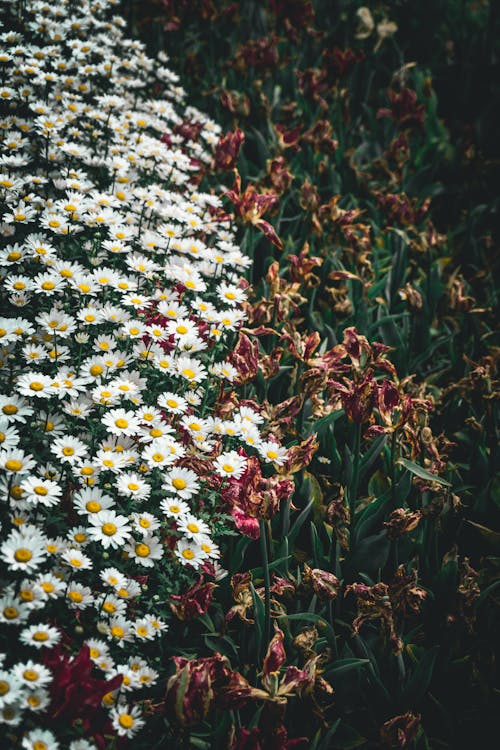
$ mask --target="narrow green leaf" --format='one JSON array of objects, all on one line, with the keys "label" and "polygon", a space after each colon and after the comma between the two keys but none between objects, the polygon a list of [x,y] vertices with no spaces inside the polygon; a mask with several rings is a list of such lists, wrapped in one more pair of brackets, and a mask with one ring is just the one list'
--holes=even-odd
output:
[{"label": "narrow green leaf", "polygon": [[441,484],[445,486],[452,486],[450,482],[426,470],[418,464],[412,461],[407,459],[402,458],[397,461],[397,463],[403,466],[412,473],[420,478],[431,481]]}]

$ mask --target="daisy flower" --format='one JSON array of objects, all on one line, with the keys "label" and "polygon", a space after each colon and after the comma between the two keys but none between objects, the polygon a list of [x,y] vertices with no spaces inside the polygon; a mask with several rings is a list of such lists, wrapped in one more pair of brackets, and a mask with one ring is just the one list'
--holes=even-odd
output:
[{"label": "daisy flower", "polygon": [[127,466],[128,462],[127,457],[109,450],[101,449],[95,454],[95,463],[97,467],[105,471],[110,471],[118,475]]},{"label": "daisy flower", "polygon": [[146,512],[140,513],[133,513],[130,517],[134,525],[134,529],[143,535],[147,535],[160,527],[160,522],[153,514]]},{"label": "daisy flower", "polygon": [[221,282],[217,288],[217,293],[222,301],[231,306],[241,305],[246,299],[246,294],[241,288],[235,285],[230,285],[225,282]]},{"label": "daisy flower", "polygon": [[186,399],[172,392],[168,391],[169,392],[164,392],[159,395],[157,401],[158,406],[168,410],[169,413],[176,414],[183,414],[187,411],[188,405]]},{"label": "daisy flower", "polygon": [[17,702],[20,698],[23,690],[23,686],[21,680],[11,672],[0,668],[0,709],[3,709],[5,705],[9,705]]},{"label": "daisy flower", "polygon": [[148,498],[151,492],[151,486],[136,473],[124,473],[118,477],[116,484],[117,490],[120,495],[132,497],[141,500]]},{"label": "daisy flower", "polygon": [[60,556],[61,561],[67,564],[73,569],[77,571],[91,569],[93,566],[91,558],[78,549],[71,548],[62,552]]},{"label": "daisy flower", "polygon": [[91,525],[88,530],[89,535],[92,537],[93,541],[98,541],[106,550],[110,547],[115,548],[121,546],[125,540],[131,536],[131,529],[127,518],[118,514],[112,510],[104,510],[89,516],[89,522]]},{"label": "daisy flower", "polygon": [[172,442],[167,439],[155,439],[141,452],[142,460],[146,462],[149,468],[161,468],[172,465],[176,459],[175,455],[173,455],[170,448]]},{"label": "daisy flower", "polygon": [[218,547],[214,544],[208,535],[201,534],[197,539],[197,541],[201,547],[203,551],[210,560],[217,560],[220,556],[220,551]]},{"label": "daisy flower", "polygon": [[127,580],[126,576],[116,569],[116,568],[105,568],[100,574],[100,577],[104,584],[116,588],[120,588],[125,586]]},{"label": "daisy flower", "polygon": [[43,599],[56,599],[63,595],[63,593],[66,587],[66,583],[59,577],[51,573],[44,573],[38,575],[34,582],[36,587],[42,592]]},{"label": "daisy flower", "polygon": [[164,550],[158,539],[152,535],[147,535],[140,541],[135,541],[126,545],[125,550],[131,559],[136,563],[145,567],[153,567],[155,560],[159,560],[163,556]]},{"label": "daisy flower", "polygon": [[115,729],[120,737],[125,737],[129,738],[134,736],[144,725],[144,721],[141,717],[141,713],[138,706],[134,706],[130,707],[124,704],[122,704],[111,710],[111,716],[113,728]]},{"label": "daisy flower", "polygon": [[16,395],[8,396],[0,393],[0,410],[3,417],[10,421],[24,423],[26,422],[26,418],[32,415],[34,410],[25,399]]},{"label": "daisy flower", "polygon": [[187,565],[198,568],[207,557],[201,546],[190,540],[181,539],[177,544],[175,550],[175,555],[182,565]]},{"label": "daisy flower", "polygon": [[99,610],[107,615],[112,616],[120,616],[125,614],[127,608],[127,604],[121,599],[117,597],[112,594],[108,594],[102,602],[96,605]]},{"label": "daisy flower", "polygon": [[22,739],[22,746],[23,750],[59,750],[60,746],[56,739],[54,734],[49,730],[35,729],[28,732]]},{"label": "daisy flower", "polygon": [[68,604],[71,609],[75,609],[82,610],[90,606],[95,602],[90,588],[76,582],[73,582],[69,584],[65,594]]},{"label": "daisy flower", "polygon": [[11,474],[27,474],[36,464],[31,454],[26,455],[23,450],[17,449],[12,449],[12,450],[0,452],[0,468]]},{"label": "daisy flower", "polygon": [[245,471],[246,465],[246,458],[240,455],[235,451],[231,451],[222,453],[214,460],[214,467],[217,474],[222,477],[234,477],[235,479],[239,479]]},{"label": "daisy flower", "polygon": [[34,690],[24,695],[21,705],[32,712],[41,712],[46,710],[51,701],[51,697],[49,691],[43,688]]},{"label": "daisy flower", "polygon": [[175,498],[165,498],[161,500],[160,507],[162,511],[167,517],[174,518],[179,518],[186,514],[190,512],[189,506],[184,502]]},{"label": "daisy flower", "polygon": [[25,493],[25,497],[26,501],[34,505],[42,505],[46,507],[50,507],[58,504],[62,494],[62,488],[54,481],[33,477],[28,479],[24,479],[20,484]]},{"label": "daisy flower", "polygon": [[47,555],[44,544],[44,537],[27,535],[19,531],[12,531],[8,537],[3,543],[0,548],[0,554],[5,563],[9,566],[9,569],[14,571],[33,572],[40,566],[45,559]]},{"label": "daisy flower", "polygon": [[73,465],[80,462],[83,458],[87,456],[87,448],[83,441],[78,438],[71,436],[63,436],[55,439],[50,447],[51,450],[56,457],[61,461]]},{"label": "daisy flower", "polygon": [[287,459],[288,453],[284,447],[273,441],[262,441],[257,447],[259,454],[265,461],[272,462],[279,466],[284,465]]},{"label": "daisy flower", "polygon": [[163,474],[163,482],[162,487],[165,491],[174,493],[179,497],[186,500],[196,495],[200,487],[198,475],[193,471],[189,469],[176,467]]},{"label": "daisy flower", "polygon": [[177,524],[178,530],[191,540],[193,540],[198,544],[200,544],[200,535],[206,536],[210,533],[210,529],[207,524],[194,516],[194,515],[189,514],[179,519]]},{"label": "daisy flower", "polygon": [[127,411],[124,409],[120,408],[111,410],[102,418],[102,422],[110,433],[117,435],[134,435],[139,431],[140,422],[133,411]]},{"label": "daisy flower", "polygon": [[32,660],[28,660],[27,662],[18,664],[13,667],[13,673],[21,682],[24,685],[31,690],[37,689],[51,683],[52,677],[50,670],[41,664],[37,663]]},{"label": "daisy flower", "polygon": [[[149,621],[145,618],[141,618],[134,622],[133,627],[135,637],[139,640],[152,640],[155,638],[156,634],[154,630]],[[132,672],[134,676],[134,682],[136,687],[141,687],[138,676]]]},{"label": "daisy flower", "polygon": [[104,630],[110,639],[111,639],[119,646],[123,647],[126,642],[132,641],[134,637],[131,624],[125,617],[118,617],[110,620],[109,623],[104,623]]},{"label": "daisy flower", "polygon": [[99,488],[84,488],[72,497],[74,507],[77,511],[81,515],[98,513],[103,510],[107,510],[111,508],[115,505],[115,501],[110,496],[105,494]]},{"label": "daisy flower", "polygon": [[198,361],[181,355],[176,361],[176,372],[184,379],[191,383],[197,383],[203,381],[208,376],[205,367]]},{"label": "daisy flower", "polygon": [[51,648],[59,642],[61,635],[57,629],[47,624],[38,623],[30,626],[24,629],[20,634],[20,640],[26,645],[30,645],[35,647],[38,649],[45,647]]}]

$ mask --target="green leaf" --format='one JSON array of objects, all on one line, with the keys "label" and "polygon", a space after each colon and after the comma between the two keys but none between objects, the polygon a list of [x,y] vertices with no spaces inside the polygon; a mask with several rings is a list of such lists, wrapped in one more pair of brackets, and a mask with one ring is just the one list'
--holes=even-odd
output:
[{"label": "green leaf", "polygon": [[409,709],[414,708],[424,696],[430,685],[437,657],[440,647],[436,645],[424,654],[413,671],[402,693],[402,699],[405,705]]},{"label": "green leaf", "polygon": [[431,473],[418,464],[408,459],[401,458],[396,462],[400,464],[409,471],[420,478],[438,483],[447,486],[451,487],[452,486],[450,482],[438,476]]},{"label": "green leaf", "polygon": [[317,745],[318,750],[328,750],[331,746],[331,741],[333,737],[337,731],[339,727],[341,722],[341,718],[339,718],[331,725],[328,731],[318,746]]},{"label": "green leaf", "polygon": [[339,750],[352,750],[366,744],[366,738],[361,735],[356,729],[342,722],[335,735],[330,746],[332,749]]},{"label": "green leaf", "polygon": [[292,546],[296,539],[303,524],[312,510],[314,502],[314,498],[312,496],[310,500],[307,504],[297,517],[288,535],[289,546]]},{"label": "green leaf", "polygon": [[324,677],[329,680],[342,674],[365,667],[370,661],[369,659],[349,658],[337,660],[332,667],[325,669]]},{"label": "green leaf", "polygon": [[483,525],[473,521],[467,520],[467,523],[476,528],[483,537],[492,547],[499,548],[500,546],[500,533],[489,528]]},{"label": "green leaf", "polygon": [[256,591],[252,583],[250,583],[250,587],[254,606],[255,614],[255,624],[257,632],[258,642],[261,643],[262,636],[264,629],[265,613],[264,604],[259,596]]},{"label": "green leaf", "polygon": [[388,437],[385,433],[373,441],[369,448],[361,458],[360,463],[360,480],[362,480],[367,472],[376,460],[378,456],[383,449]]}]

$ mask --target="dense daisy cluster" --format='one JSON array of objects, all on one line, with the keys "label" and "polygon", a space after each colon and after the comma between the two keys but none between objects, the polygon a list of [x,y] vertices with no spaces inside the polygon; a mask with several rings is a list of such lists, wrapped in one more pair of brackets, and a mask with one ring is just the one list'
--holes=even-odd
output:
[{"label": "dense daisy cluster", "polygon": [[[2,592],[0,596],[0,628],[11,644],[17,639],[22,659],[5,658],[0,676],[0,720],[17,730],[23,749],[50,750],[63,746],[50,728],[38,728],[37,719],[50,704],[52,672],[42,655],[63,646],[74,654],[85,647],[104,681],[120,676],[119,686],[105,694],[109,734],[132,737],[145,723],[138,703],[160,674],[141,656],[147,643],[159,638],[168,625],[155,609],[153,592],[163,578],[202,570],[213,577],[223,575],[213,523],[218,484],[241,477],[250,451],[267,461],[281,463],[285,454],[277,443],[261,440],[259,412],[247,404],[235,404],[228,420],[216,416],[215,401],[238,372],[228,359],[244,317],[245,286],[240,277],[249,261],[240,251],[215,195],[198,191],[200,166],[211,161],[210,148],[218,139],[218,127],[198,111],[184,105],[184,93],[162,59],[149,60],[140,44],[123,37],[121,17],[108,19],[113,0],[58,0],[52,3],[4,0],[0,7],[4,24],[0,36],[0,146],[1,318],[0,459]],[[63,738],[70,750],[89,750],[92,740]]]}]

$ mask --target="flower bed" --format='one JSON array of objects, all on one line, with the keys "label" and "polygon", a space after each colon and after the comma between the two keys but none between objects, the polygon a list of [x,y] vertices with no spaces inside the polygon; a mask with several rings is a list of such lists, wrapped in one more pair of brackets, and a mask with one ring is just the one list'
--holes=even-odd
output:
[{"label": "flower bed", "polygon": [[240,277],[250,261],[239,249],[218,195],[197,189],[201,171],[220,132],[211,120],[186,104],[184,92],[163,58],[149,60],[141,44],[123,36],[121,18],[110,16],[115,2],[82,3],[4,3],[0,59],[3,72],[0,189],[2,204],[2,357],[0,409],[3,529],[0,547],[3,575],[0,626],[7,653],[0,677],[0,708],[13,746],[42,750],[63,746],[79,750],[134,736],[145,723],[142,706],[167,669],[158,644],[168,639],[167,600],[193,584],[200,572],[215,581],[226,573],[219,563],[219,539],[234,532],[221,491],[245,473],[250,454],[254,465],[284,457],[279,443],[261,439],[259,406],[225,398],[228,386],[242,377],[234,349],[243,320],[246,282]]}]

